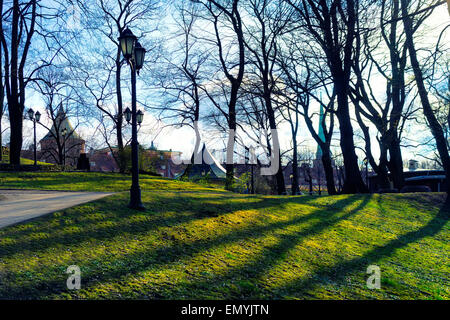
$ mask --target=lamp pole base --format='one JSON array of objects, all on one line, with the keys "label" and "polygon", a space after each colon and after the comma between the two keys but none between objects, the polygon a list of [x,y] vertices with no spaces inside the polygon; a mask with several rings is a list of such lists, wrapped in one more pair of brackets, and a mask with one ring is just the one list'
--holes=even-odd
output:
[{"label": "lamp pole base", "polygon": [[131,187],[130,192],[130,201],[128,207],[128,208],[141,211],[145,211],[146,209],[141,200],[141,191],[140,187]]}]

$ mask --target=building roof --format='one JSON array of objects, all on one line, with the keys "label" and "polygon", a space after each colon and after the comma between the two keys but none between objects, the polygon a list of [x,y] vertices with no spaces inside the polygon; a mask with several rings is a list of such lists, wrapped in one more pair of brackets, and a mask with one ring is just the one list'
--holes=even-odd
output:
[{"label": "building roof", "polygon": [[197,177],[206,174],[210,173],[212,179],[226,179],[226,171],[223,166],[219,163],[209,151],[204,143],[201,152],[201,158],[202,164],[194,163],[189,173],[189,177]]},{"label": "building roof", "polygon": [[72,126],[63,108],[62,104],[61,104],[52,127],[48,133],[46,135],[41,141],[50,140],[54,140],[56,135],[57,130],[56,128],[57,126],[59,131],[59,135],[60,137],[62,132],[65,128],[70,136],[69,138],[74,139],[83,140],[75,131]]}]

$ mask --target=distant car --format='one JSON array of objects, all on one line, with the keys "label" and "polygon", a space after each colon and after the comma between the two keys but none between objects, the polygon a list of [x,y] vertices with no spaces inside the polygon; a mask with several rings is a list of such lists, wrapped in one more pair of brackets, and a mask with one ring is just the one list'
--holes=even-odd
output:
[{"label": "distant car", "polygon": [[430,187],[423,185],[410,185],[402,188],[400,192],[402,193],[406,193],[423,192],[430,192],[432,191]]},{"label": "distant car", "polygon": [[398,193],[398,189],[394,188],[382,188],[378,190],[377,193]]}]

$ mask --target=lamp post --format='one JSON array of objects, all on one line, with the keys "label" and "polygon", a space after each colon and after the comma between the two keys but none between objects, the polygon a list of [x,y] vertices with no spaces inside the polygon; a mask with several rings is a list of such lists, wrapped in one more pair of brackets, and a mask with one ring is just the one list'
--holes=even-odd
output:
[{"label": "lamp post", "polygon": [[131,72],[132,102],[132,109],[127,108],[124,113],[128,123],[131,119],[132,131],[132,142],[131,140],[132,151],[131,155],[132,159],[132,184],[130,190],[130,199],[129,208],[140,210],[145,210],[141,200],[141,190],[139,184],[139,161],[137,133],[137,125],[143,122],[143,114],[141,111],[137,112],[136,101],[136,75],[143,66],[145,54],[146,50],[137,42],[137,38],[128,27],[120,34],[119,41],[123,56],[127,61],[130,66]]},{"label": "lamp post", "polygon": [[[294,178],[293,174],[290,174],[289,179],[290,177],[291,187],[292,188],[293,183],[294,179],[292,178]],[[292,194],[293,195],[295,195],[293,191]]]},{"label": "lamp post", "polygon": [[61,133],[63,137],[63,165],[65,168],[66,162],[66,140],[67,130],[68,129],[64,128]]},{"label": "lamp post", "polygon": [[364,158],[363,162],[365,166],[366,176],[366,183],[367,187],[369,187],[368,172],[368,158],[366,158],[368,157]]},{"label": "lamp post", "polygon": [[37,152],[36,133],[36,123],[40,121],[41,114],[38,110],[36,113],[30,108],[27,113],[30,120],[33,121],[34,139],[34,166],[37,166]]}]

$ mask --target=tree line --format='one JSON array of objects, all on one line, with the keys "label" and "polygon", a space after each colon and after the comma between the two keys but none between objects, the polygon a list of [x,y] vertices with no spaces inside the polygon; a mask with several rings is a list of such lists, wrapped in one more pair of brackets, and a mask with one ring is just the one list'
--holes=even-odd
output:
[{"label": "tree line", "polygon": [[[5,100],[11,128],[10,141],[11,163],[19,164],[22,145],[23,114],[26,104],[27,90],[54,93],[58,98],[44,100],[50,113],[64,100],[76,113],[88,119],[95,118],[99,130],[110,149],[114,145],[123,151],[128,142],[123,120],[124,94],[129,90],[117,38],[126,25],[144,40],[144,46],[150,51],[144,68],[139,103],[168,124],[179,126],[192,126],[198,136],[198,122],[203,123],[221,133],[228,151],[226,188],[232,188],[234,173],[233,158],[238,144],[249,146],[249,142],[264,141],[265,147],[264,157],[280,163],[288,152],[293,168],[292,194],[298,194],[299,130],[306,130],[320,147],[328,194],[337,194],[333,171],[332,141],[337,138],[343,162],[343,193],[364,193],[369,191],[361,175],[357,149],[361,149],[383,188],[390,188],[390,184],[400,191],[404,184],[402,148],[409,143],[408,130],[415,125],[428,127],[432,139],[430,143],[449,182],[450,166],[449,45],[445,40],[450,31],[450,23],[444,23],[432,30],[434,43],[429,43],[430,16],[437,10],[445,10],[446,1],[439,0],[190,0],[180,1],[121,0],[59,1],[58,6],[50,7],[46,1],[1,1],[1,102]],[[291,149],[281,151],[271,147],[281,145],[276,130],[287,123],[291,132]],[[282,195],[286,190],[281,164],[275,174],[277,192]],[[116,159],[122,171],[126,167],[120,157]],[[200,151],[199,137],[192,157]],[[361,147],[355,139],[360,133],[363,143]],[[59,83],[47,81],[50,73]],[[50,84],[55,90],[45,90]],[[54,77],[55,72],[65,76]],[[67,23],[75,20],[75,26]]]}]

